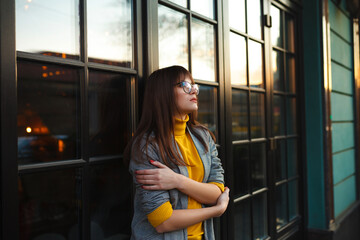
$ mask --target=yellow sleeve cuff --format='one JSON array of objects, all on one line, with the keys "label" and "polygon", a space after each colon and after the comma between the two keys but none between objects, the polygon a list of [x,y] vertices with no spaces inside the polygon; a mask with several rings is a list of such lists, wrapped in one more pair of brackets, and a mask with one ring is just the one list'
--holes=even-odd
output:
[{"label": "yellow sleeve cuff", "polygon": [[165,221],[169,218],[170,218],[173,212],[173,209],[169,201],[167,201],[154,210],[154,211],[147,215],[148,220],[153,227],[155,228]]},{"label": "yellow sleeve cuff", "polygon": [[224,184],[219,183],[215,182],[210,182],[208,183],[213,184],[219,187],[222,193],[223,191],[224,193]]}]

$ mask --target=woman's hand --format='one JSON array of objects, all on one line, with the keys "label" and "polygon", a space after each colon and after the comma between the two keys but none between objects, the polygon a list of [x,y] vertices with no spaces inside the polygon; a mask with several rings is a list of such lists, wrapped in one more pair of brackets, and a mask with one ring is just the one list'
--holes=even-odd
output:
[{"label": "woman's hand", "polygon": [[220,217],[226,210],[228,205],[229,199],[229,193],[230,189],[227,187],[226,186],[224,192],[220,195],[215,206],[217,209],[218,207],[218,213],[217,217]]},{"label": "woman's hand", "polygon": [[155,169],[151,169],[139,170],[135,172],[136,176],[136,179],[139,184],[142,184],[142,188],[148,190],[167,190],[174,189],[178,187],[179,179],[178,181],[179,175],[165,165],[157,161],[150,160],[150,163],[155,166],[159,168]]}]

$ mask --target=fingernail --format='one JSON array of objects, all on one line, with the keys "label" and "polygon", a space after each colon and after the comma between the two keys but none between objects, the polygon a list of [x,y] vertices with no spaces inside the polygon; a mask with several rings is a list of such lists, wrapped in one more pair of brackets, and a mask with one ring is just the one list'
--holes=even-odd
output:
[{"label": "fingernail", "polygon": [[148,160],[151,162],[149,163],[154,163],[156,161],[152,160]]}]

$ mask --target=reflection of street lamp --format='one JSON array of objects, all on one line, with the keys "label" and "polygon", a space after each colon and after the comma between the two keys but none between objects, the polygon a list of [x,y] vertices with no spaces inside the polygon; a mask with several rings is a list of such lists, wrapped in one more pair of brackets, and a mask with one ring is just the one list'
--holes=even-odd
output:
[{"label": "reflection of street lamp", "polygon": [[27,133],[31,133],[32,131],[31,127],[27,127],[26,130]]}]

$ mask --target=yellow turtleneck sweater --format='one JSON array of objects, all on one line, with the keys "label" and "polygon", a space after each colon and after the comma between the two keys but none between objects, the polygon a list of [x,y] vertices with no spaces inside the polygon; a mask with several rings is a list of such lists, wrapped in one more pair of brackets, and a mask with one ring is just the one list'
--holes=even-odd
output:
[{"label": "yellow turtleneck sweater", "polygon": [[[186,120],[182,120],[175,118],[174,135],[175,140],[179,148],[182,155],[183,159],[187,165],[188,174],[190,179],[200,182],[204,181],[203,180],[204,174],[204,169],[202,161],[198,153],[196,148],[190,135],[186,130],[186,124],[190,117],[186,116]],[[166,220],[171,217],[173,210],[170,202],[166,202],[149,214],[147,216],[150,223],[155,227],[156,227]],[[203,229],[203,224],[201,221],[200,223],[187,227],[188,239],[191,240],[201,240],[204,232]],[[188,197],[188,209],[195,209],[203,207],[200,203],[190,197]],[[224,192],[224,185],[219,183],[211,182],[218,186]]]}]

